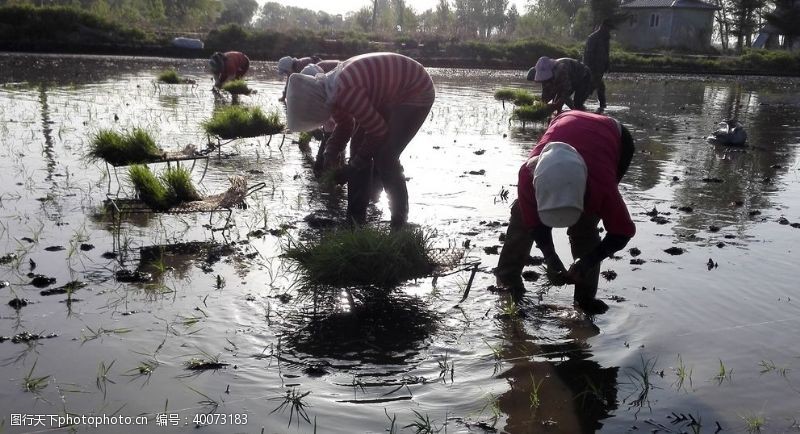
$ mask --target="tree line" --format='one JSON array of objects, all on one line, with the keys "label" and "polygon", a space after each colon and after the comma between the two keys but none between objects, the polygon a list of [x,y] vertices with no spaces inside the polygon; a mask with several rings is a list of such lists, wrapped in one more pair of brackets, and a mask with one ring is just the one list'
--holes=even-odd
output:
[{"label": "tree line", "polygon": [[[255,0],[0,0],[0,5],[71,6],[90,12],[100,17],[148,30],[205,32],[232,23],[252,30],[285,31],[299,28],[325,32],[360,32],[397,39],[402,37],[423,39],[427,37],[448,40],[470,40],[501,41],[536,38],[546,39],[559,44],[567,44],[583,40],[602,19],[624,20],[619,0],[529,0],[524,11],[520,11],[507,0],[439,0],[434,8],[419,12],[406,4],[406,0],[364,0],[364,7],[346,14],[333,14],[269,2],[260,7]],[[715,40],[723,49],[740,51],[751,45],[758,30],[768,23],[785,36],[785,46],[800,35],[800,9],[793,6],[797,0],[704,0],[718,7],[714,19]]]}]

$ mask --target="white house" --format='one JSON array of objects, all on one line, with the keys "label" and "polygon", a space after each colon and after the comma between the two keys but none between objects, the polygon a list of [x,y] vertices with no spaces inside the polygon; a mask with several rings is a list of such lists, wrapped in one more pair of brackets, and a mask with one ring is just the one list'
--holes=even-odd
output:
[{"label": "white house", "polygon": [[718,7],[700,0],[634,0],[620,5],[621,11],[629,18],[617,26],[616,31],[617,40],[626,47],[633,49],[647,50],[652,49],[682,49],[694,51],[702,51],[710,48],[713,29],[713,16]]}]

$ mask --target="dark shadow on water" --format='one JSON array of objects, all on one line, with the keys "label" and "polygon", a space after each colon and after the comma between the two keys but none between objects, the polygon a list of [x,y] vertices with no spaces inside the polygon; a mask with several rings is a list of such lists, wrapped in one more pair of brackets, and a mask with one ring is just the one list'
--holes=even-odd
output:
[{"label": "dark shadow on water", "polygon": [[418,353],[425,345],[426,339],[438,330],[440,320],[439,315],[428,308],[427,303],[420,299],[399,294],[375,295],[357,297],[353,309],[332,305],[331,301],[318,302],[316,308],[312,307],[307,311],[297,313],[289,317],[280,333],[288,350],[318,358],[328,358],[384,365],[389,364],[401,364]]},{"label": "dark shadow on water", "polygon": [[169,271],[179,278],[184,279],[188,277],[193,266],[197,266],[204,270],[209,270],[224,257],[234,254],[235,250],[232,245],[206,241],[182,242],[181,243],[147,246],[139,249],[139,263],[136,271],[152,274],[157,279],[163,276],[165,272]]},{"label": "dark shadow on water", "polygon": [[[601,421],[611,416],[613,411],[617,409],[618,367],[604,367],[591,359],[592,355],[587,339],[599,334],[599,329],[589,320],[576,315],[571,309],[545,305],[522,307],[517,315],[500,317],[500,328],[503,344],[498,356],[504,361],[497,377],[507,379],[510,388],[498,398],[498,407],[507,417],[504,432],[532,432],[593,433],[604,426]],[[534,330],[550,329],[555,326],[566,330],[564,336],[536,337],[528,331],[532,326]]]}]

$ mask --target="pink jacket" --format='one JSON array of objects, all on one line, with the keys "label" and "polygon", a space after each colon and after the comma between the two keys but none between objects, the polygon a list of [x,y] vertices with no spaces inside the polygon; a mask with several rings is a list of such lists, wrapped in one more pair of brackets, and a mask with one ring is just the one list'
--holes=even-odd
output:
[{"label": "pink jacket", "polygon": [[[546,144],[554,141],[567,143],[576,149],[586,162],[588,175],[586,193],[584,200],[584,213],[600,216],[607,233],[632,237],[635,233],[635,227],[618,187],[617,172],[620,156],[620,126],[614,119],[601,115],[574,110],[570,110],[554,118],[547,130],[530,153],[529,157],[538,156]],[[531,229],[540,224],[531,171],[524,163],[519,171],[518,198],[523,219],[526,226]]]}]

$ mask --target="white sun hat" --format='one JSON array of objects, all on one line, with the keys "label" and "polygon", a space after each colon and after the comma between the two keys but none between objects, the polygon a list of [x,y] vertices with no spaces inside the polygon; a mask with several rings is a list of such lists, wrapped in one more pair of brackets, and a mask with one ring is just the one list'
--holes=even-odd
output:
[{"label": "white sun hat", "polygon": [[534,173],[533,181],[539,217],[541,222],[547,226],[556,228],[573,226],[578,221],[583,211],[584,197],[586,189],[587,175],[587,168],[583,159],[573,147],[563,142],[551,142],[546,144],[539,156]]},{"label": "white sun hat", "polygon": [[330,118],[332,112],[327,100],[326,75],[312,76],[294,73],[289,76],[286,94],[287,118],[287,126],[289,130],[297,132],[309,131],[317,128]]}]

